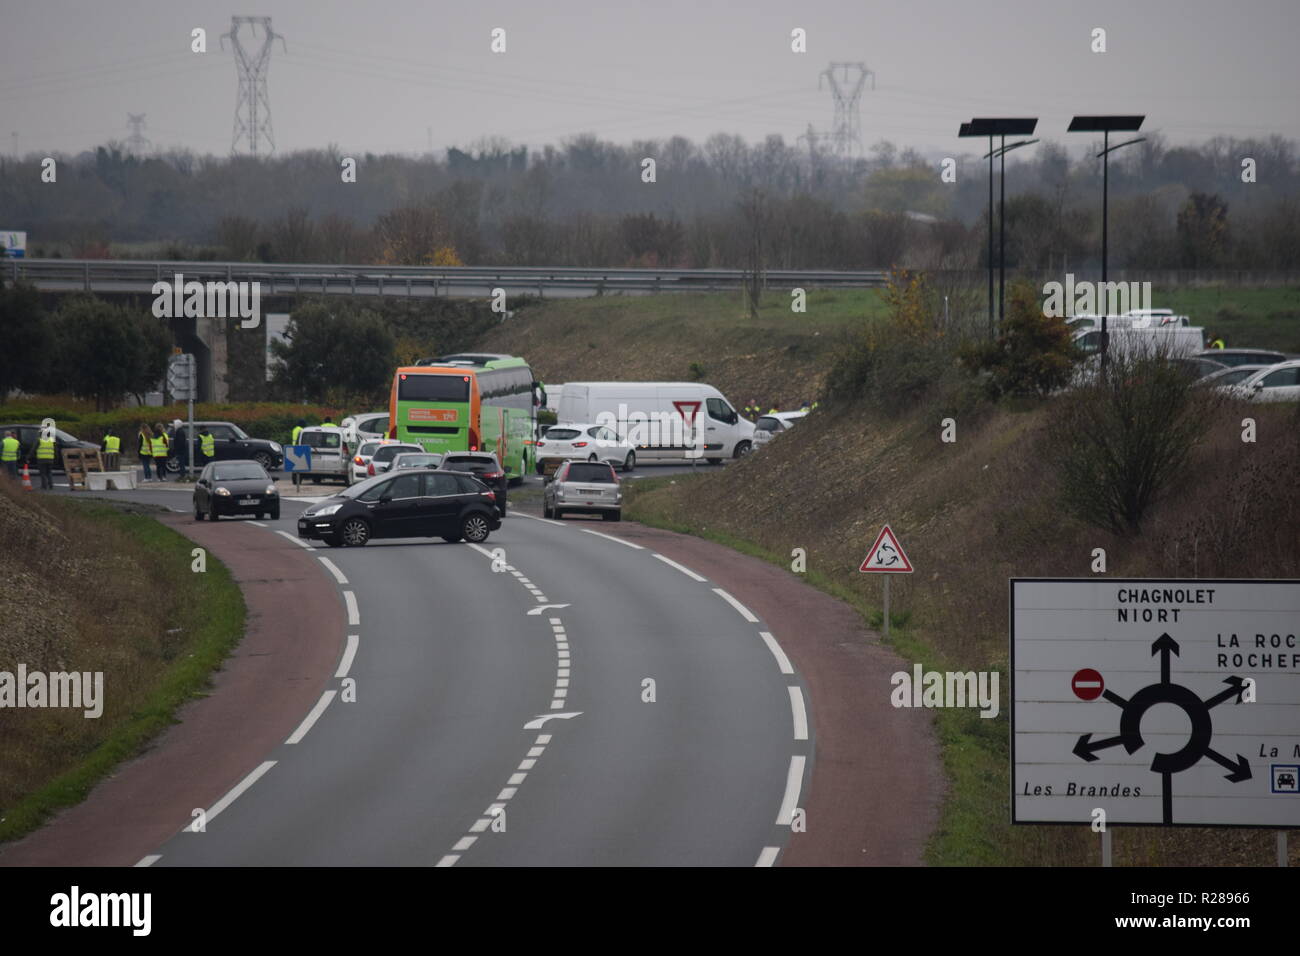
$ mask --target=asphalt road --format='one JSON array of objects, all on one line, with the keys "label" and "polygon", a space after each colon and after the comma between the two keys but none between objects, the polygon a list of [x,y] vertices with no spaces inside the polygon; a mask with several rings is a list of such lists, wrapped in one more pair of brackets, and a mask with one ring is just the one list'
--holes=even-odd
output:
[{"label": "asphalt road", "polygon": [[[260,775],[207,810],[204,832],[183,831],[153,852],[152,865],[750,865],[772,862],[790,837],[789,813],[811,770],[803,727],[804,693],[796,676],[784,674],[760,634],[763,629],[703,582],[654,555],[603,536],[617,526],[575,518],[559,525],[514,513],[482,548],[433,540],[375,542],[362,549],[319,549],[343,603],[351,592],[356,609],[343,661],[311,720],[265,757]],[[258,526],[244,519],[221,522],[228,535],[293,534],[298,509],[286,498],[283,520]],[[110,495],[188,511],[188,493],[149,489]]]}]

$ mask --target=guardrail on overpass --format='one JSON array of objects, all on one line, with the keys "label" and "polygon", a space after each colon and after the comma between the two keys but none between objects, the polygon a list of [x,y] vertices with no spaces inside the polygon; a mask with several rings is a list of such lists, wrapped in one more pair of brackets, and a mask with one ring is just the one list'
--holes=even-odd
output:
[{"label": "guardrail on overpass", "polygon": [[[744,270],[638,269],[612,269],[560,267],[441,267],[109,260],[32,259],[18,258],[3,262],[2,272],[8,280],[27,279],[41,289],[52,291],[150,292],[155,281],[171,281],[180,273],[185,281],[260,282],[260,295],[321,294],[468,297],[489,295],[497,288],[547,297],[577,297],[594,295],[716,291],[741,288],[746,276]],[[887,274],[877,271],[846,272],[842,271],[765,270],[764,285],[770,288],[863,288],[883,285]]]}]

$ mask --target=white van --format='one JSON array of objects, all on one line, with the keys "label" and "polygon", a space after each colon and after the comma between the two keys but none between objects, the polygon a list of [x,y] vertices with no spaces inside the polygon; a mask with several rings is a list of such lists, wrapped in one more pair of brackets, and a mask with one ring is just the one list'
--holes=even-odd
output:
[{"label": "white van", "polygon": [[[1146,356],[1161,356],[1169,359],[1195,356],[1204,349],[1204,332],[1203,328],[1175,325],[1145,327],[1120,327],[1109,330],[1109,353],[1113,356],[1135,357]],[[1100,353],[1102,332],[1098,329],[1080,329],[1074,333],[1073,343],[1086,355],[1090,356]]]},{"label": "white van", "polygon": [[634,445],[638,462],[705,458],[711,464],[748,454],[753,449],[754,424],[743,418],[716,388],[702,383],[674,382],[567,382],[562,388],[557,415],[558,423],[596,423],[613,429],[620,438],[626,438]]}]

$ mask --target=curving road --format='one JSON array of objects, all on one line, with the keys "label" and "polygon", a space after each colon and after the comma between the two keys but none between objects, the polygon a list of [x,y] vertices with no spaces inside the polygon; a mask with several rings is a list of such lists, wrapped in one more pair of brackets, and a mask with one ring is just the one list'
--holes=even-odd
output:
[{"label": "curving road", "polygon": [[[773,863],[790,836],[790,816],[812,767],[803,689],[759,621],[715,591],[712,582],[615,537],[618,526],[578,519],[558,524],[514,513],[483,548],[427,540],[375,542],[363,549],[315,549],[350,617],[347,648],[318,705],[289,740],[263,756],[261,765],[208,811],[202,832],[183,830],[141,862],[156,865],[748,865]],[[297,510],[288,506],[280,523],[222,522],[223,536],[292,534]]]}]

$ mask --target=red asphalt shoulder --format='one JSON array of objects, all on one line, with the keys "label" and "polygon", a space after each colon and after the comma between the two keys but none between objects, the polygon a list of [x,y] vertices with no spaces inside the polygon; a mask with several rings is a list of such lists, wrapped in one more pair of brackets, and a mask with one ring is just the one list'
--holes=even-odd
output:
[{"label": "red asphalt shoulder", "polygon": [[273,533],[239,526],[238,522],[199,523],[175,514],[159,518],[225,563],[241,589],[248,609],[244,637],[214,676],[209,694],[184,705],[177,714],[177,723],[154,740],[144,754],[129,761],[97,785],[85,801],[60,813],[48,825],[0,851],[0,866],[130,866],[152,852],[192,821],[192,810],[211,807],[291,734],[316,702],[334,672],[344,644],[346,619],[332,578],[311,554]]}]

